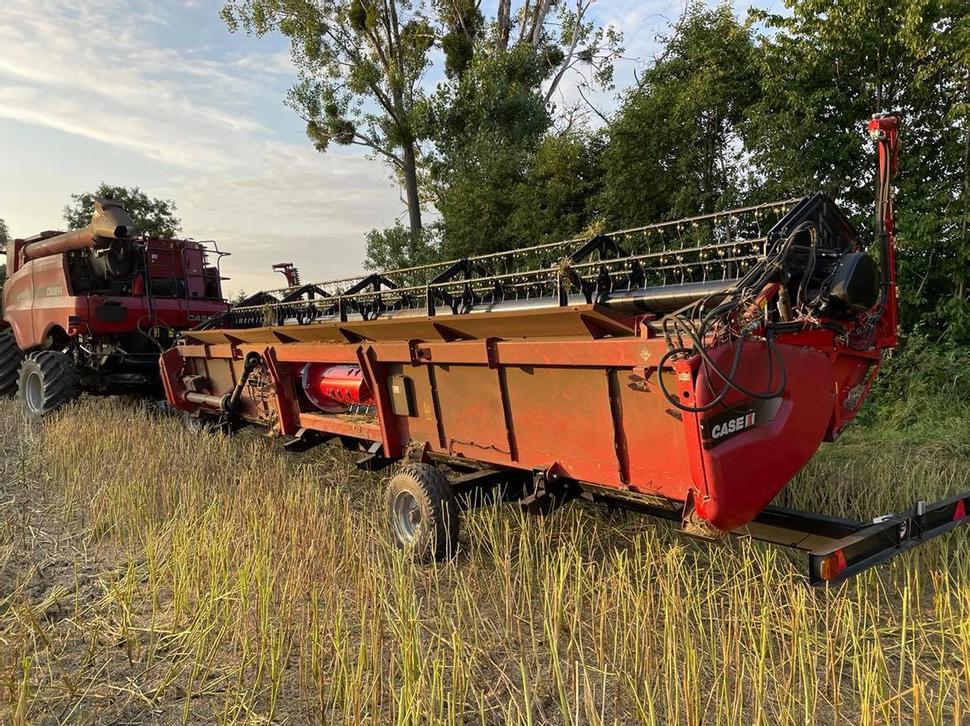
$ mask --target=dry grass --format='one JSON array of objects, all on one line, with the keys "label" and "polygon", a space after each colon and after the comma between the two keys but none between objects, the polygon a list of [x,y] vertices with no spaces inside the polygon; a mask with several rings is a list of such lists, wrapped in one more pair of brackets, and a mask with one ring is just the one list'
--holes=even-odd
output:
[{"label": "dry grass", "polygon": [[[507,505],[465,516],[460,557],[442,567],[413,567],[387,544],[381,514],[379,477],[358,473],[344,454],[324,448],[299,458],[286,454],[258,435],[193,438],[175,423],[116,403],[93,399],[37,429],[22,424],[12,403],[0,405],[0,444],[3,448],[0,499],[0,702],[12,721],[93,722],[586,723],[962,723],[970,710],[970,551],[965,531],[941,538],[831,592],[808,589],[799,555],[743,541],[713,546],[682,539],[663,524],[576,504],[539,521]],[[820,456],[791,489],[790,503],[850,514],[873,514],[909,505],[915,493],[933,497],[968,487],[968,462],[950,452],[922,448],[873,451],[859,438]]]}]

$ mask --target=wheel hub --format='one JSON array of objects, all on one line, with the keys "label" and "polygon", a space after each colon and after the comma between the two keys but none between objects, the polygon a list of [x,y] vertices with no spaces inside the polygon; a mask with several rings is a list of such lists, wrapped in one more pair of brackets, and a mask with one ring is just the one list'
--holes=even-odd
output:
[{"label": "wheel hub", "polygon": [[25,384],[25,402],[30,412],[38,414],[43,412],[44,396],[44,389],[43,382],[39,373],[34,370],[28,374]]},{"label": "wheel hub", "polygon": [[392,510],[392,524],[395,535],[399,541],[405,544],[414,544],[420,531],[422,520],[419,503],[413,495],[405,491],[400,491],[394,498]]}]

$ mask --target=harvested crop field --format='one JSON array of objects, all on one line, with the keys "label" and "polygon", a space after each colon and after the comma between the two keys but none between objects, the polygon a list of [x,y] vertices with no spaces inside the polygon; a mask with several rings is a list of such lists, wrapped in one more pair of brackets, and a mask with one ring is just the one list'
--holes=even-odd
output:
[{"label": "harvested crop field", "polygon": [[[686,539],[651,519],[575,504],[539,520],[507,504],[465,515],[460,555],[445,566],[414,566],[388,544],[382,515],[381,476],[357,472],[349,455],[324,447],[302,456],[287,454],[253,430],[231,437],[185,433],[178,422],[123,401],[84,400],[41,426],[24,423],[14,402],[0,404],[0,702],[10,721],[23,722],[118,723],[590,723],[964,723],[970,714],[970,547],[963,531],[935,540],[830,592],[806,587],[800,555],[740,540],[711,544]],[[860,430],[822,452],[789,489],[787,504],[852,516],[872,515],[969,488],[970,454],[946,443],[881,445]]]}]

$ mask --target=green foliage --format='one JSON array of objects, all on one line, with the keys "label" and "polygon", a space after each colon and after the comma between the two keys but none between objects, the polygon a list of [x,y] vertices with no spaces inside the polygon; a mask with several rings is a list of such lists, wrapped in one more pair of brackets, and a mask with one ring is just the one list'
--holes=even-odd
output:
[{"label": "green foliage", "polygon": [[366,256],[364,265],[367,269],[378,270],[390,270],[433,262],[440,258],[437,239],[438,229],[434,226],[427,226],[416,236],[407,229],[399,224],[384,230],[371,230],[366,237]]},{"label": "green foliage", "polygon": [[603,153],[604,183],[598,206],[611,226],[643,224],[650,221],[711,211],[738,196],[742,180],[737,150],[742,143],[745,112],[758,96],[758,76],[754,64],[754,48],[750,27],[737,21],[728,5],[709,10],[700,4],[691,5],[665,42],[660,60],[643,75],[639,86],[629,91],[609,128],[609,141]]},{"label": "green foliage", "polygon": [[587,139],[575,132],[545,136],[532,156],[527,171],[515,187],[516,203],[508,221],[510,242],[517,245],[546,243],[577,236],[593,222],[589,201],[597,196],[602,179],[598,165],[600,138]]},{"label": "green foliage", "polygon": [[[7,242],[9,241],[9,230],[4,220],[0,217],[0,251],[5,250]],[[2,281],[6,278],[6,263],[0,265],[0,285],[2,285]]]},{"label": "green foliage", "polygon": [[95,199],[102,198],[111,199],[122,203],[134,222],[139,233],[145,233],[152,237],[169,238],[177,236],[181,229],[181,221],[176,215],[176,207],[174,201],[150,197],[137,187],[112,186],[102,182],[94,191],[71,195],[71,204],[64,207],[63,214],[69,229],[81,229],[89,224],[93,212]]},{"label": "green foliage", "polygon": [[[588,200],[599,186],[594,151],[582,128],[571,123],[575,109],[558,110],[551,99],[566,73],[582,66],[587,76],[578,85],[610,87],[613,61],[620,51],[621,36],[613,28],[602,28],[588,20],[589,1],[557,6],[548,2],[525,3],[517,14],[509,0],[500,0],[495,23],[484,29],[475,5],[468,0],[463,4],[442,3],[442,16],[456,41],[445,45],[449,82],[440,85],[426,106],[425,119],[434,147],[427,156],[429,196],[442,216],[442,252],[447,258],[497,251],[573,235],[588,222]],[[556,115],[566,120],[567,132],[553,130]]]},{"label": "green foliage", "polygon": [[240,27],[259,36],[275,30],[289,38],[292,57],[300,75],[288,96],[288,103],[305,121],[309,139],[320,152],[326,151],[331,143],[362,146],[390,165],[405,190],[412,234],[421,231],[421,203],[418,191],[418,139],[413,128],[415,106],[424,96],[419,83],[430,63],[429,52],[437,36],[426,3],[419,0],[324,0],[315,3],[304,0],[227,0],[221,14],[232,31]]},{"label": "green foliage", "polygon": [[485,20],[476,2],[472,0],[438,0],[436,4],[438,15],[443,25],[441,41],[441,47],[445,57],[445,74],[450,79],[459,78],[470,65],[475,52],[476,42],[481,42],[485,28]]},{"label": "green foliage", "polygon": [[[221,14],[231,31],[242,28],[259,36],[276,30],[287,36],[300,77],[288,94],[288,104],[305,119],[308,137],[321,153],[334,144],[364,146],[388,164],[404,188],[415,252],[422,248],[422,206],[432,200],[448,220],[451,207],[460,219],[445,224],[446,238],[453,240],[465,234],[467,203],[456,198],[481,184],[502,185],[505,191],[522,180],[528,153],[534,150],[551,124],[551,97],[569,70],[585,69],[590,77],[580,84],[610,86],[613,63],[620,52],[621,35],[613,28],[601,28],[587,18],[592,0],[581,0],[568,8],[550,0],[513,6],[512,0],[499,0],[494,23],[486,19],[477,0],[226,0]],[[428,99],[420,82],[432,63],[431,47],[442,50],[445,79]],[[516,200],[479,199],[487,219],[502,220]],[[396,229],[370,237],[371,249],[384,242],[397,244]],[[472,250],[481,239],[469,237],[457,245]],[[397,253],[388,247],[388,258]]]},{"label": "green foliage", "polygon": [[434,135],[436,154],[431,157],[433,173],[438,174],[447,171],[441,167],[457,161],[464,151],[482,141],[489,144],[506,144],[517,147],[534,147],[552,124],[552,119],[538,91],[546,75],[541,60],[527,47],[519,47],[502,54],[481,54],[476,56],[464,73],[452,83],[440,85],[435,94],[423,106],[423,120],[429,136]]},{"label": "green foliage", "polygon": [[[564,132],[554,131],[554,106],[548,102],[550,91],[561,79],[561,73],[573,63],[585,63],[591,68],[611,68],[610,55],[618,36],[602,32],[576,15],[563,19],[558,33],[527,34],[518,42],[503,48],[497,36],[475,45],[473,55],[453,64],[457,70],[423,106],[424,125],[435,145],[426,157],[428,194],[442,216],[442,254],[449,258],[502,250],[573,235],[587,223],[589,202],[599,184],[593,146],[579,125]],[[454,25],[474,30],[466,36],[481,41],[482,31],[473,21]],[[584,61],[573,57],[580,42],[584,43]]]},{"label": "green foliage", "polygon": [[441,86],[425,107],[427,127],[435,129],[436,153],[430,158],[428,182],[444,221],[442,251],[448,257],[509,248],[517,243],[507,225],[519,202],[517,189],[527,176],[530,160],[553,122],[538,92],[544,73],[539,59],[529,48],[519,47],[505,53],[477,55],[460,78],[451,84]]},{"label": "green foliage", "polygon": [[767,195],[778,196],[820,189],[838,198],[856,212],[868,214],[872,203],[873,153],[864,133],[864,121],[873,113],[885,110],[902,111],[901,153],[897,202],[900,292],[904,324],[908,329],[936,329],[949,324],[953,336],[970,340],[968,207],[968,178],[970,87],[970,27],[965,0],[905,0],[889,4],[873,0],[798,0],[785,16],[756,13],[770,31],[763,36],[759,56],[764,92],[759,103],[749,110],[751,147]]},{"label": "green foliage", "polygon": [[899,353],[886,362],[874,386],[872,394],[859,416],[859,421],[867,426],[868,434],[889,442],[900,440],[912,443],[935,442],[970,454],[970,430],[966,427],[970,417],[970,350],[951,341],[940,343],[918,335],[905,340]]}]

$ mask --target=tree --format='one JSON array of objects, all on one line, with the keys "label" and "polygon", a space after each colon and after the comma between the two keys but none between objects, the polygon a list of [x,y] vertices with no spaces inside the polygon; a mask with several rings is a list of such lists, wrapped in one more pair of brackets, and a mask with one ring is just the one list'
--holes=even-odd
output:
[{"label": "tree", "polygon": [[591,203],[598,195],[602,182],[599,164],[602,142],[601,135],[585,136],[576,131],[545,136],[532,157],[530,166],[522,181],[516,187],[517,204],[508,222],[509,235],[518,245],[547,243],[575,237],[591,225],[596,210]]},{"label": "tree", "polygon": [[404,227],[399,224],[384,230],[371,230],[366,237],[366,246],[367,252],[364,265],[367,269],[378,270],[390,270],[430,263],[440,258],[437,236],[440,230],[434,225],[424,227],[417,237]]},{"label": "tree", "polygon": [[442,47],[446,56],[446,70],[451,78],[460,76],[478,53],[498,54],[519,49],[530,49],[542,63],[542,79],[547,79],[541,97],[545,104],[550,105],[560,85],[570,71],[577,71],[577,84],[581,89],[595,85],[610,87],[613,76],[613,62],[622,51],[622,34],[613,26],[600,27],[588,19],[590,9],[597,0],[576,0],[572,2],[555,2],[551,0],[524,0],[517,9],[513,0],[499,0],[494,22],[486,25],[480,10],[480,3],[473,0],[438,0],[439,13],[447,31],[442,40]]},{"label": "tree", "polygon": [[768,26],[759,55],[765,93],[750,115],[751,147],[766,193],[777,196],[819,189],[837,197],[853,211],[868,218],[872,207],[873,156],[863,128],[871,113],[895,109],[903,114],[897,200],[899,289],[905,327],[912,329],[922,323],[930,329],[948,329],[955,337],[970,338],[970,271],[966,262],[970,254],[970,188],[970,44],[967,40],[966,0],[906,0],[888,4],[873,0],[796,0],[785,17],[760,12],[756,17]]},{"label": "tree", "polygon": [[234,296],[230,299],[230,303],[235,306],[240,304],[250,296],[241,287]]},{"label": "tree", "polygon": [[[450,130],[440,137],[429,107],[441,112],[445,100],[466,101],[462,85],[469,68],[479,73],[492,62],[500,79],[504,56],[514,56],[517,65],[534,67],[528,89],[542,116],[568,71],[590,71],[580,82],[608,84],[612,77],[612,61],[619,52],[620,35],[612,28],[600,28],[587,19],[592,0],[575,0],[575,5],[544,0],[527,0],[516,10],[510,0],[501,1],[496,22],[487,21],[476,0],[227,0],[222,13],[231,31],[240,28],[259,36],[277,30],[286,36],[300,77],[288,95],[288,103],[306,122],[308,135],[321,153],[332,143],[363,146],[389,165],[403,187],[412,242],[406,249],[408,259],[418,260],[430,249],[422,230],[422,209],[427,203],[439,204],[441,192],[455,175],[439,173],[461,156],[475,156],[486,142],[485,136],[465,132],[466,145],[453,153],[439,150],[439,144],[447,145],[455,138]],[[368,240],[369,260],[398,257],[399,229],[373,233]],[[431,48],[437,46],[443,51],[445,80],[432,101],[422,90],[421,81],[432,62]],[[474,99],[453,115],[453,120],[476,105]],[[536,144],[548,125],[539,127],[530,143]],[[496,184],[505,178],[490,177]]]},{"label": "tree", "polygon": [[[572,235],[581,227],[565,227],[585,220],[587,180],[596,173],[587,167],[577,179],[577,162],[590,160],[583,138],[582,115],[573,108],[558,110],[551,100],[567,73],[576,70],[579,85],[610,85],[613,60],[619,52],[620,34],[611,28],[599,28],[586,20],[591,0],[557,6],[548,2],[526,2],[516,11],[510,3],[501,3],[495,23],[486,23],[476,3],[451,0],[439,3],[439,16],[445,31],[442,41],[447,79],[416,108],[422,137],[431,141],[423,158],[423,197],[433,201],[442,218],[440,252],[447,258],[508,249],[541,240]],[[371,259],[383,237],[371,236]],[[556,117],[565,119],[565,130],[553,128]],[[546,184],[546,195],[536,184]]]},{"label": "tree", "polygon": [[[0,251],[5,251],[9,238],[9,230],[4,220],[0,217]],[[0,265],[0,286],[2,286],[2,282],[6,277],[6,263]]]},{"label": "tree", "polygon": [[429,64],[428,52],[437,37],[423,1],[413,0],[228,0],[221,14],[232,31],[240,27],[259,36],[275,30],[289,38],[292,57],[299,71],[299,80],[289,93],[288,103],[306,122],[308,135],[319,151],[326,151],[331,143],[363,146],[390,165],[403,184],[411,232],[417,239],[422,227],[421,202],[418,189],[418,141],[413,128],[413,108],[422,95],[419,83]]},{"label": "tree", "polygon": [[441,85],[426,105],[428,129],[434,129],[435,149],[428,159],[427,189],[442,217],[442,251],[448,258],[495,251],[515,246],[516,240],[510,237],[507,225],[518,203],[517,187],[524,179],[542,137],[551,126],[551,117],[542,100],[539,90],[545,70],[543,63],[530,48],[520,47],[509,52],[476,54],[462,74],[450,83]]},{"label": "tree", "polygon": [[758,97],[758,79],[754,69],[753,41],[750,27],[737,21],[729,5],[708,9],[698,2],[689,6],[665,42],[659,59],[626,95],[620,109],[607,128],[609,140],[602,155],[604,181],[597,207],[610,225],[632,226],[668,218],[711,211],[740,196],[742,184],[743,132],[746,111]]},{"label": "tree", "polygon": [[489,154],[484,143],[474,166],[458,168],[440,202],[444,230],[442,250],[446,257],[453,258],[499,251],[570,238],[580,233],[591,222],[589,200],[596,197],[600,182],[596,144],[575,133],[548,135],[520,157],[514,149],[498,147],[498,153]]},{"label": "tree", "polygon": [[181,221],[176,215],[176,207],[174,201],[150,197],[138,187],[111,186],[102,181],[94,191],[71,195],[71,202],[63,210],[64,217],[69,229],[79,229],[88,225],[91,219],[95,199],[100,198],[112,199],[123,204],[135,224],[137,232],[160,238],[169,238],[177,236],[181,229]]}]

